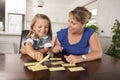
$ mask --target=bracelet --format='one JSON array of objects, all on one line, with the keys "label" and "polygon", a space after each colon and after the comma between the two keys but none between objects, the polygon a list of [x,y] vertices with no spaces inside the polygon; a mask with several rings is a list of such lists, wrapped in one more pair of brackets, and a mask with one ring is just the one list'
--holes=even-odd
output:
[{"label": "bracelet", "polygon": [[86,61],[87,57],[84,55],[82,55],[83,62],[84,61]]}]

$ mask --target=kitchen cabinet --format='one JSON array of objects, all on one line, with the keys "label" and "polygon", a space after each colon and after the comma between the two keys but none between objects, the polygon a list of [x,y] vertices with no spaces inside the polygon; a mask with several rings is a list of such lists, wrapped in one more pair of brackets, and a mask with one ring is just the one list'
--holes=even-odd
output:
[{"label": "kitchen cabinet", "polygon": [[7,13],[13,13],[26,14],[26,0],[6,0],[6,5]]},{"label": "kitchen cabinet", "polygon": [[12,33],[13,32],[17,34],[18,32],[20,34],[22,29],[24,29],[24,27],[26,23],[25,24],[26,10],[26,0],[5,0],[5,25],[4,30],[5,28],[5,33],[8,32]]},{"label": "kitchen cabinet", "polygon": [[23,14],[11,13],[9,13],[8,16],[8,31],[7,32],[21,33],[21,31],[22,31],[24,27],[25,17]]}]

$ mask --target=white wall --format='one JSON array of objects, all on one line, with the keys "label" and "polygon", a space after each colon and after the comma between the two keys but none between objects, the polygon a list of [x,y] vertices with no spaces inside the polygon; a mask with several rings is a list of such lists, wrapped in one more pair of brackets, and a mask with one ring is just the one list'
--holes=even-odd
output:
[{"label": "white wall", "polygon": [[97,0],[93,2],[88,5],[84,6],[89,10],[92,10],[97,8],[98,2]]},{"label": "white wall", "polygon": [[42,7],[37,7],[37,0],[26,0],[30,2],[28,3],[27,4],[27,13],[28,15],[26,17],[27,23],[26,21],[27,27],[26,29],[29,29],[32,18],[38,13],[46,14],[50,19],[52,24],[52,28],[53,34],[55,37],[55,33],[62,28],[67,27],[67,23],[68,17],[67,19],[68,16],[69,6],[64,4],[60,4],[50,3],[45,2],[44,6]]},{"label": "white wall", "polygon": [[69,7],[72,9],[73,9],[78,6],[84,6],[91,2],[95,1],[97,0],[77,0]]},{"label": "white wall", "polygon": [[53,22],[62,22],[60,23],[64,22],[63,23],[67,22],[67,15],[69,7],[70,6],[58,4],[50,3],[45,2],[44,6],[42,7],[37,7],[37,0],[26,0],[28,1],[27,6],[27,13],[28,15],[26,17],[27,20],[31,21],[35,14],[40,13],[46,14],[51,20]]},{"label": "white wall", "polygon": [[120,21],[120,0],[98,0],[98,11],[97,20],[97,24],[99,28],[100,32],[102,30],[104,30],[105,34],[104,32],[104,36],[111,36],[111,27],[113,27],[114,20],[117,19]]}]

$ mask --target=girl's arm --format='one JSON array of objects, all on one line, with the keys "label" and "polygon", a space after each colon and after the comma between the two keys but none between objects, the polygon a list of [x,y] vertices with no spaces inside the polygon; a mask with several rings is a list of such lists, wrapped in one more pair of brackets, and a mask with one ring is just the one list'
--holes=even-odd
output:
[{"label": "girl's arm", "polygon": [[26,54],[33,58],[33,59],[40,60],[43,58],[43,54],[40,52],[33,49],[32,44],[33,43],[27,42],[26,41],[25,48]]},{"label": "girl's arm", "polygon": [[[27,45],[29,45],[29,46],[25,46],[24,47],[20,49],[20,51],[22,54],[27,54],[30,51],[32,50],[32,51],[38,51],[38,52],[41,52],[42,54],[46,54],[48,52],[49,48],[48,47],[46,47],[42,49],[39,49],[39,50],[35,50],[32,48],[32,44],[31,43],[27,43]],[[28,52],[27,49],[29,49]],[[30,47],[29,47],[30,46]],[[27,48],[26,47],[27,47]]]},{"label": "girl's arm", "polygon": [[38,51],[44,54],[46,54],[48,52],[49,48],[45,47],[47,48],[40,49],[35,51]]}]

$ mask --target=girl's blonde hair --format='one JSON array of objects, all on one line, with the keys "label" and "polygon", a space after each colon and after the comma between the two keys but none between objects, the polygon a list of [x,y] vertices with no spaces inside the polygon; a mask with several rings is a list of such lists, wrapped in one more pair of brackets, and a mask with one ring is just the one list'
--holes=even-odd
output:
[{"label": "girl's blonde hair", "polygon": [[34,18],[32,20],[30,28],[30,32],[28,33],[27,37],[31,37],[31,35],[35,34],[35,37],[38,37],[38,35],[36,35],[33,29],[33,27],[35,24],[38,18],[39,19],[43,19],[48,20],[49,24],[49,27],[47,35],[49,35],[52,41],[52,35],[51,22],[49,18],[47,18],[49,17],[44,14],[36,14]]}]

